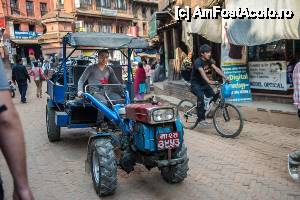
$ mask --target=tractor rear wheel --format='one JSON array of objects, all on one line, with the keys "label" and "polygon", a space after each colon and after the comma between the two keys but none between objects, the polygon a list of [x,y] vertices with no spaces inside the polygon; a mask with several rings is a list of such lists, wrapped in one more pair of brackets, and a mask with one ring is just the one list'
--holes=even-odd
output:
[{"label": "tractor rear wheel", "polygon": [[47,132],[48,138],[50,142],[55,142],[60,140],[60,127],[56,126],[55,121],[55,110],[49,106],[47,104],[46,107],[46,116]]},{"label": "tractor rear wheel", "polygon": [[91,143],[90,150],[90,158],[89,158],[91,170],[91,174],[95,191],[96,191],[99,196],[105,196],[113,194],[117,187],[117,162],[113,146],[111,143],[110,139],[103,138],[97,139]]},{"label": "tractor rear wheel", "polygon": [[180,150],[178,151],[177,152],[176,158],[184,158],[184,161],[180,164],[178,164],[174,166],[165,167],[161,168],[161,174],[164,180],[169,183],[178,183],[183,181],[187,176],[187,171],[189,170],[188,165],[188,160],[189,160],[187,156],[187,149],[185,145],[183,144]]}]

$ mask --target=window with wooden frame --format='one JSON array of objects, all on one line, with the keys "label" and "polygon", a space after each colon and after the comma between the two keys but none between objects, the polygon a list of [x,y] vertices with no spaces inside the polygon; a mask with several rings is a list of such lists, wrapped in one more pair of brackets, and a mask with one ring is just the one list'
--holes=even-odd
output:
[{"label": "window with wooden frame", "polygon": [[31,1],[26,1],[26,8],[27,16],[34,16],[34,3]]},{"label": "window with wooden frame", "polygon": [[48,11],[47,4],[47,3],[40,3],[40,8],[41,16],[45,15],[45,13],[46,15]]}]

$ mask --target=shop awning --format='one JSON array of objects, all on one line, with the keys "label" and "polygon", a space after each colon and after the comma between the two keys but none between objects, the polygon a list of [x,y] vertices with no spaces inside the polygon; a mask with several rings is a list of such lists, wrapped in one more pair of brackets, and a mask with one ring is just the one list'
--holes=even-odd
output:
[{"label": "shop awning", "polygon": [[16,44],[39,44],[38,41],[38,39],[11,39],[12,42]]},{"label": "shop awning", "polygon": [[284,39],[300,39],[300,1],[298,0],[262,0],[258,1],[240,0],[226,0],[226,8],[228,9],[249,8],[257,10],[263,10],[266,8],[273,9],[277,11],[284,9],[289,9],[293,11],[294,15],[293,19],[240,19],[228,20],[228,28],[227,35],[230,43],[238,45],[242,45],[251,46],[263,44]]},{"label": "shop awning", "polygon": [[222,42],[221,38],[222,36],[222,32],[221,30],[222,26],[222,22],[221,18],[217,19],[203,19],[197,18],[199,19],[192,19],[191,22],[182,21],[183,37],[183,41],[187,40],[186,37],[187,37],[187,33],[193,33],[198,34],[210,41],[217,43],[221,43]]},{"label": "shop awning", "polygon": [[185,21],[183,23],[183,42],[187,41],[188,33],[196,33],[213,42],[222,43],[222,22],[224,26],[226,21],[227,25],[227,36],[230,43],[238,45],[252,46],[257,45],[264,44],[283,39],[300,39],[300,12],[298,12],[300,5],[300,0],[290,0],[286,1],[282,0],[262,0],[258,1],[240,0],[226,0],[225,5],[226,9],[233,9],[246,8],[257,11],[262,10],[266,8],[273,9],[277,11],[284,9],[289,9],[293,11],[294,15],[293,19],[220,19],[193,19],[189,23]]}]

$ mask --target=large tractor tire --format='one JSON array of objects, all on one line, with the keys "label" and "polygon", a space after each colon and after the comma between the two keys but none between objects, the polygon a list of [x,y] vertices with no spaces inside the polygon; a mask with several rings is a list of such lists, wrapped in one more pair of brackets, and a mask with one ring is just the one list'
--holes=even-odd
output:
[{"label": "large tractor tire", "polygon": [[187,149],[185,145],[183,144],[181,148],[177,153],[176,158],[184,158],[184,161],[180,164],[178,164],[174,166],[165,167],[161,168],[161,174],[164,180],[169,183],[173,184],[174,183],[178,183],[183,181],[187,176],[187,171],[189,170],[188,163],[189,160],[187,156]]},{"label": "large tractor tire", "polygon": [[47,104],[46,109],[46,118],[47,132],[48,138],[50,142],[55,142],[60,140],[60,127],[56,126],[55,121],[55,110],[49,106]]},{"label": "large tractor tire", "polygon": [[105,196],[110,195],[114,193],[117,187],[117,162],[113,146],[111,143],[110,139],[104,138],[100,138],[102,139],[97,139],[91,143],[90,150],[90,159],[89,157],[90,165],[90,169],[94,187],[95,190],[99,196]]}]

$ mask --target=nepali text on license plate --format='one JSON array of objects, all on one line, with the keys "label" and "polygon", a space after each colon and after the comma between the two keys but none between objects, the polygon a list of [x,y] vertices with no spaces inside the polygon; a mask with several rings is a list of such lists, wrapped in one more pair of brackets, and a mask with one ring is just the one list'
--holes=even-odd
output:
[{"label": "nepali text on license plate", "polygon": [[179,147],[180,143],[179,134],[178,132],[171,132],[173,133],[160,134],[158,137],[158,150],[173,149]]}]

